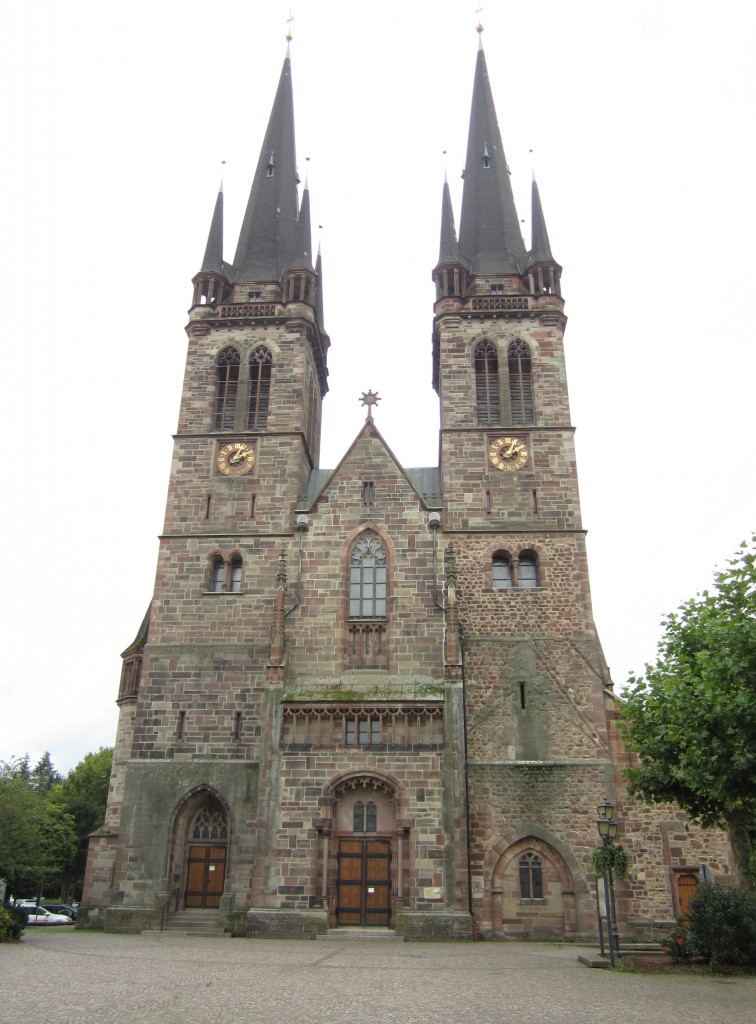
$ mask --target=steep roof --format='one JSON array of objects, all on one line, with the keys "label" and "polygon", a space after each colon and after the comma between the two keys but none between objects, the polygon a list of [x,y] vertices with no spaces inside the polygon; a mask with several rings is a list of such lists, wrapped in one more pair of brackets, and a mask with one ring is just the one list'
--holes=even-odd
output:
[{"label": "steep roof", "polygon": [[504,274],[521,272],[526,254],[514,201],[508,168],[498,123],[482,44],[477,55],[465,169],[459,240],[459,250],[469,263],[474,274]]}]

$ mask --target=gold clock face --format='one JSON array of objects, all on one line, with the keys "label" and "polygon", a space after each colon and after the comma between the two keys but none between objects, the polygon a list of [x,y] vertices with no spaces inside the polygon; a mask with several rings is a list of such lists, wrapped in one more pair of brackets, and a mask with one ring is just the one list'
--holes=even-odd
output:
[{"label": "gold clock face", "polygon": [[488,454],[490,463],[494,468],[507,471],[514,471],[522,468],[528,463],[528,450],[525,441],[519,437],[505,436],[494,439],[489,445]]},{"label": "gold clock face", "polygon": [[253,447],[245,442],[230,442],[221,448],[218,454],[217,461],[218,470],[223,474],[229,476],[239,476],[247,474],[252,470],[255,460],[255,451]]}]

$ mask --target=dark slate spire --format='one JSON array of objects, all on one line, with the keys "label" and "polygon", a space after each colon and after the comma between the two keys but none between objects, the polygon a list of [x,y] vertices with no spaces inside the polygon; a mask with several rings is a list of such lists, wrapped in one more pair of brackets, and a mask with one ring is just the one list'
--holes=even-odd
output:
[{"label": "dark slate spire", "polygon": [[442,199],[442,209],[440,241],[438,265],[460,262],[459,252],[453,210],[448,182],[445,175]]},{"label": "dark slate spire", "polygon": [[467,259],[474,274],[508,274],[521,272],[525,252],[488,76],[484,52],[481,44],[477,57],[465,169],[459,244],[460,254]]},{"label": "dark slate spire", "polygon": [[311,248],[312,243],[311,228],[309,186],[306,178],[298,217],[296,249],[293,257],[292,266],[301,267],[312,269]]},{"label": "dark slate spire", "polygon": [[531,250],[529,254],[529,263],[546,262],[554,262],[552,255],[537,183],[534,177],[532,184],[531,221]]},{"label": "dark slate spire", "polygon": [[224,201],[223,186],[221,182],[214,209],[204,257],[200,271],[223,273],[223,205]]},{"label": "dark slate spire", "polygon": [[234,265],[236,282],[278,280],[283,269],[289,265],[296,252],[297,230],[297,185],[291,62],[287,51],[252,186],[239,238]]},{"label": "dark slate spire", "polygon": [[322,261],[320,247],[319,245],[315,267],[317,278],[317,287],[315,307],[315,319],[321,333],[325,334],[324,321],[323,291]]}]

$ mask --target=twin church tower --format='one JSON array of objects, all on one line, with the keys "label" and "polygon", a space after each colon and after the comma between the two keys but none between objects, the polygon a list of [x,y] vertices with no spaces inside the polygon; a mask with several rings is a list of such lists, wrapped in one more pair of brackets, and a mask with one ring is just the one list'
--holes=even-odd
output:
[{"label": "twin church tower", "polygon": [[702,860],[717,874],[727,870],[725,848],[686,830],[679,812],[638,807],[627,799],[619,767],[628,760],[617,737],[615,698],[592,616],[563,347],[564,304],[537,187],[533,183],[530,249],[523,243],[482,47],[476,61],[459,233],[444,185],[432,326],[432,377],[440,402],[440,465],[401,467],[380,434],[366,393],[366,422],[335,469],[320,469],[318,452],[331,342],[325,327],[320,255],[313,259],[308,188],[298,193],[290,58],[285,58],[233,262],[223,257],[223,196],[219,194],[189,313],[187,361],[154,592],[146,618],[123,659],[115,756],[105,825],[91,838],[81,920],[123,932],[195,922],[247,936],[311,936],[341,927],[392,929],[408,938],[531,937],[574,939],[595,934],[595,806],[605,796],[614,801],[632,870],[618,894],[623,929],[641,935],[654,920],[671,919]]}]

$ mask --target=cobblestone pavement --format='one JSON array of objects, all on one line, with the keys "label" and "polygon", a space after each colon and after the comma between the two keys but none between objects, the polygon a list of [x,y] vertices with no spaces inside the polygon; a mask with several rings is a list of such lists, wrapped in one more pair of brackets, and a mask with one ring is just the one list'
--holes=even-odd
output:
[{"label": "cobblestone pavement", "polygon": [[0,1021],[6,1024],[238,1024],[361,1024],[368,1021],[386,1024],[534,1024],[538,1022],[565,1024],[699,1024],[752,1024],[756,1018],[756,978],[648,975],[589,969],[577,963],[577,947],[528,943],[418,944],[394,942],[237,940],[162,934],[137,936],[66,930],[29,930],[20,944],[0,944]]}]

